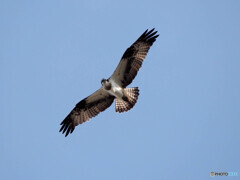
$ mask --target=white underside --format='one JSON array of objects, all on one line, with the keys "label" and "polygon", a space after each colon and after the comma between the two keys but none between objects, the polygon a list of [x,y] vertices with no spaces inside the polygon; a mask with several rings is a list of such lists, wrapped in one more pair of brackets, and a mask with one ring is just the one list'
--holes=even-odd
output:
[{"label": "white underside", "polygon": [[111,82],[112,88],[109,90],[108,91],[109,93],[117,98],[122,99],[123,95],[123,88],[119,86],[116,82],[111,79],[109,81]]}]

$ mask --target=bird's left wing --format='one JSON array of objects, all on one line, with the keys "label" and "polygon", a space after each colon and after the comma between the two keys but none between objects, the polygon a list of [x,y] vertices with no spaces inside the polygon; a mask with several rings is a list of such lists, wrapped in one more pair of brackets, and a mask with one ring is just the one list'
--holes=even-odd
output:
[{"label": "bird's left wing", "polygon": [[131,83],[137,74],[142,65],[142,63],[145,59],[148,52],[150,48],[156,40],[156,38],[160,35],[156,35],[157,31],[153,31],[155,30],[153,29],[149,31],[147,29],[136,41],[136,42],[131,45],[125,52],[119,64],[111,77],[111,79],[112,79],[124,88]]},{"label": "bird's left wing", "polygon": [[115,97],[111,95],[107,92],[101,88],[91,95],[79,102],[75,107],[69,114],[62,122],[60,125],[62,125],[62,126],[59,132],[63,131],[62,132],[63,134],[66,132],[65,136],[69,135],[68,134],[73,132],[76,126],[90,120],[93,116],[94,117],[109,107],[113,102]]}]

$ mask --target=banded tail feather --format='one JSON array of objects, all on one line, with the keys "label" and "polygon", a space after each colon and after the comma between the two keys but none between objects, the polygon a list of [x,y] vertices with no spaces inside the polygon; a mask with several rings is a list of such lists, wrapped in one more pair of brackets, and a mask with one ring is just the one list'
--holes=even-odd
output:
[{"label": "banded tail feather", "polygon": [[138,99],[139,94],[139,90],[138,87],[133,87],[135,88],[128,88],[124,89],[124,91],[126,96],[127,97],[123,99],[125,100],[119,99],[117,97],[116,102],[116,112],[123,113],[121,112],[126,112],[131,109],[133,108],[136,103]]}]

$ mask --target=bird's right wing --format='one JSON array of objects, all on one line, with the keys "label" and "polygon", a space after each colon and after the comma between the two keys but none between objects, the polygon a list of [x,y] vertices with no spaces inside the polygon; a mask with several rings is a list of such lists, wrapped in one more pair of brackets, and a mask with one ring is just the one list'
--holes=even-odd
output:
[{"label": "bird's right wing", "polygon": [[79,102],[75,107],[69,114],[62,122],[60,125],[62,125],[62,126],[59,132],[63,131],[62,132],[63,134],[66,132],[65,136],[69,135],[68,134],[73,132],[76,126],[90,120],[93,116],[94,117],[109,107],[110,107],[113,102],[115,97],[111,95],[107,92],[101,88],[91,95]]},{"label": "bird's right wing", "polygon": [[153,29],[149,31],[147,30],[137,39],[135,43],[134,43],[127,49],[123,55],[119,64],[111,77],[113,80],[123,87],[125,87],[129,85],[133,80],[137,74],[142,65],[143,61],[144,61],[150,48],[156,40],[156,38],[160,35],[157,35],[157,31],[153,31],[155,30]]}]

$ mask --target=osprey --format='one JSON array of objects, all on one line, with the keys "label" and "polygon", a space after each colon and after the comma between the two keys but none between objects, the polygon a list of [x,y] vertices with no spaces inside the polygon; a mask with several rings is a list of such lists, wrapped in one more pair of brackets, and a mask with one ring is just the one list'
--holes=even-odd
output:
[{"label": "osprey", "polygon": [[97,116],[101,112],[110,107],[115,98],[116,100],[116,112],[122,113],[129,110],[134,107],[138,99],[139,93],[138,87],[130,88],[126,88],[133,80],[137,74],[150,48],[156,40],[159,35],[155,35],[158,33],[153,29],[149,31],[147,29],[125,52],[122,57],[119,64],[114,72],[110,78],[101,80],[102,87],[91,95],[84,99],[80,101],[64,120],[61,123],[62,126],[59,132],[65,133],[66,132],[65,136],[68,136],[68,134],[73,132],[76,126],[90,120],[93,117]]}]

